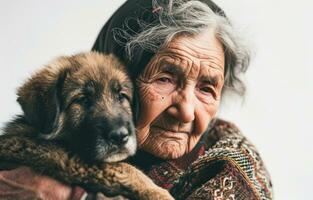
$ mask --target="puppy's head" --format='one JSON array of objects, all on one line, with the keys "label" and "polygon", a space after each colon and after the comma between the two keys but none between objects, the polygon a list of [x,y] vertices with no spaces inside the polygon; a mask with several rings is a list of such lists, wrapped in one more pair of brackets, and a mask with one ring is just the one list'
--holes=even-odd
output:
[{"label": "puppy's head", "polygon": [[136,150],[136,142],[135,129],[132,120],[131,106],[132,94],[132,85],[121,63],[111,55],[105,55],[92,52],[69,57],[61,57],[40,71],[28,80],[18,91],[18,101],[22,107],[27,121],[33,126],[39,130],[39,137],[49,140],[54,140],[62,142],[69,150],[75,153],[88,162],[113,162],[122,160],[129,156],[134,154]]}]

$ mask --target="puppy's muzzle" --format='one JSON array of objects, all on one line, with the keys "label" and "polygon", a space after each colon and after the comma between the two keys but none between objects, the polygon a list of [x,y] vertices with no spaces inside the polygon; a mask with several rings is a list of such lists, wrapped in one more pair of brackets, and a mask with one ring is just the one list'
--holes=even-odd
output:
[{"label": "puppy's muzzle", "polygon": [[121,145],[126,144],[129,139],[129,138],[131,134],[129,130],[124,126],[111,131],[108,135],[108,139],[111,140],[112,143],[117,145]]},{"label": "puppy's muzzle", "polygon": [[106,122],[102,123],[103,127],[101,130],[101,139],[99,138],[97,142],[96,153],[96,160],[100,161],[109,162],[115,162],[123,160],[130,156],[134,155],[137,149],[137,145],[134,125],[131,121],[131,119],[121,115],[120,115],[112,119],[106,119]]}]

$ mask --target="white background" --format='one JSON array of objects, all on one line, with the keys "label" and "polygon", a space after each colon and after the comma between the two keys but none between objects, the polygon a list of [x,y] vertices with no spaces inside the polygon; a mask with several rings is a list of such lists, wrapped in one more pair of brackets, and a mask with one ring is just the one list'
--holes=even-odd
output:
[{"label": "white background", "polygon": [[[253,60],[247,73],[246,80],[248,87],[248,94],[243,102],[228,99],[221,109],[220,116],[236,123],[244,133],[258,148],[271,174],[274,186],[275,199],[312,199],[313,173],[313,133],[311,128],[313,109],[313,65],[312,61],[313,57],[313,0],[300,0],[296,1],[286,0],[216,0],[243,35],[250,43],[254,52]],[[0,127],[14,115],[21,111],[15,100],[15,92],[17,87],[36,69],[59,55],[68,55],[83,51],[89,51],[101,27],[113,12],[125,0],[87,0],[70,0],[66,1],[58,0],[43,1],[37,0],[18,1],[14,0],[8,1],[0,0],[0,123]]]}]

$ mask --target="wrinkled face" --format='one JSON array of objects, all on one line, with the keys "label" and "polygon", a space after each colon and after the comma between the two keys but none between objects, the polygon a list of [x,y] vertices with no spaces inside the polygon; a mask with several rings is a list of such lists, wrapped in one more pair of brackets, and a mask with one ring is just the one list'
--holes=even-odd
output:
[{"label": "wrinkled face", "polygon": [[154,57],[137,80],[139,89],[140,103],[140,114],[137,126],[137,138],[140,148],[158,157],[166,159],[175,159],[191,151],[195,146],[206,129],[210,121],[216,114],[220,101],[221,93],[224,82],[224,53],[222,45],[216,38],[211,31],[205,31],[200,34],[195,36],[180,36],[171,41],[169,45]]},{"label": "wrinkled face", "polygon": [[60,120],[62,125],[60,133],[59,133],[61,140],[65,141],[66,145],[72,151],[76,153],[88,162],[114,162],[122,160],[135,153],[136,149],[136,139],[134,126],[132,121],[132,117],[130,103],[132,96],[132,85],[126,74],[122,69],[115,66],[117,63],[105,61],[98,63],[96,61],[84,60],[79,60],[80,66],[77,70],[69,72],[66,76],[61,93],[62,99],[62,108]]}]

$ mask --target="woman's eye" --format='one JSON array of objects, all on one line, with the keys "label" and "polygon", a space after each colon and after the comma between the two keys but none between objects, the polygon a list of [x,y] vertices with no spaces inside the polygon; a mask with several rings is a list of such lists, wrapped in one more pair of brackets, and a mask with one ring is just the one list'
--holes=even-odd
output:
[{"label": "woman's eye", "polygon": [[167,77],[160,77],[162,78],[158,78],[156,81],[160,83],[172,83],[173,82],[171,78]]},{"label": "woman's eye", "polygon": [[200,90],[205,93],[212,93],[212,89],[209,87],[201,87]]},{"label": "woman's eye", "polygon": [[176,78],[169,75],[163,75],[153,80],[152,84],[154,91],[155,91],[160,94],[166,95],[172,92],[176,89],[177,85],[177,79],[174,79]]},{"label": "woman's eye", "polygon": [[200,86],[202,85],[198,86],[198,89],[197,89],[199,93],[198,93],[200,98],[206,101],[210,101],[214,99],[216,99],[216,94],[214,88],[211,87],[213,86],[205,85]]}]

